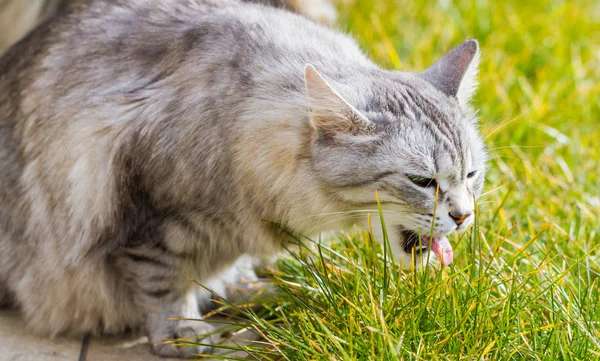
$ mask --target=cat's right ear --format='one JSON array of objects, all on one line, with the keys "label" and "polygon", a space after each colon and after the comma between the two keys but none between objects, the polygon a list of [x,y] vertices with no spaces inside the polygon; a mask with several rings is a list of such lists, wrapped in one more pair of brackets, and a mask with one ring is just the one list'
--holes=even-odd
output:
[{"label": "cat's right ear", "polygon": [[439,90],[450,96],[457,98],[461,106],[466,106],[470,101],[477,87],[477,72],[480,56],[479,46],[477,40],[467,40],[449,52],[425,71],[419,74],[419,75],[433,85]]},{"label": "cat's right ear", "polygon": [[361,134],[369,128],[369,120],[351,105],[334,89],[329,84],[313,65],[307,64],[305,67],[305,81],[309,107],[311,111],[309,115],[311,123],[315,129],[325,135],[332,136],[338,134]]}]

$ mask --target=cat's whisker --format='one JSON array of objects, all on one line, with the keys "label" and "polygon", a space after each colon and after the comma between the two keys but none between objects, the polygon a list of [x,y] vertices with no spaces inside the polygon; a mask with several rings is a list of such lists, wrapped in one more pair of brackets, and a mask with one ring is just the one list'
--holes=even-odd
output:
[{"label": "cat's whisker", "polygon": [[[328,219],[324,216],[324,222],[319,222],[313,227],[311,231],[317,230],[321,227],[325,226],[332,223],[341,222],[349,220],[360,219],[366,219],[367,214],[373,214],[374,217],[378,216],[378,210],[373,210],[371,211],[363,211],[353,212],[349,214],[341,214],[340,216]],[[401,211],[387,211],[388,214],[408,214],[411,212]]]},{"label": "cat's whisker", "polygon": [[364,215],[357,214],[355,215],[351,215],[334,218],[321,223],[317,223],[310,231],[310,232],[314,232],[317,230],[321,229],[321,228],[333,223],[334,224],[340,222],[352,220],[357,220],[366,218],[366,216]]},{"label": "cat's whisker", "polygon": [[[378,213],[378,209],[374,209],[370,210],[368,209],[366,210],[354,210],[348,211],[332,212],[328,212],[316,214],[308,215],[307,216],[298,218],[298,220],[303,220],[309,218],[316,218],[329,216],[333,215],[354,214],[359,214]],[[398,213],[397,211],[387,210],[382,210],[383,213]]]},{"label": "cat's whisker", "polygon": [[515,121],[519,119],[526,114],[533,108],[530,107],[526,109],[522,112],[522,113],[510,120],[502,124],[495,128],[489,133],[485,135],[484,134],[484,139],[487,139],[498,131]]},{"label": "cat's whisker", "polygon": [[348,215],[330,219],[322,219],[318,222],[311,228],[309,233],[312,233],[318,230],[320,230],[324,227],[331,224],[341,223],[350,220],[357,219],[357,220],[362,218],[362,216],[360,215]]},{"label": "cat's whisker", "polygon": [[499,190],[503,188],[505,188],[505,186],[503,185],[501,186],[500,186],[484,193],[482,194],[480,198],[490,194]]},{"label": "cat's whisker", "polygon": [[519,161],[520,159],[521,158],[504,155],[501,155],[497,154],[489,157],[491,158],[488,159],[510,159]]},{"label": "cat's whisker", "polygon": [[487,149],[490,151],[498,150],[503,149],[519,149],[538,148],[543,148],[547,147],[547,145],[527,146],[509,145],[511,146],[504,146],[489,148]]}]

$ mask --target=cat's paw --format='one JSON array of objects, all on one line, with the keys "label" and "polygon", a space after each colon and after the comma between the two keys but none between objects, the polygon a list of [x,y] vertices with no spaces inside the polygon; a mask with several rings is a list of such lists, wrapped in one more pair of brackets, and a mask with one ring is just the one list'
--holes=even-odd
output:
[{"label": "cat's paw", "polygon": [[[160,343],[152,345],[154,353],[162,357],[169,357],[190,358],[199,355],[211,354],[213,349],[212,345],[219,341],[220,336],[214,326],[200,321],[180,321],[176,328],[174,329],[172,337],[169,337],[170,340]],[[187,344],[189,343],[196,343],[201,345]]]}]

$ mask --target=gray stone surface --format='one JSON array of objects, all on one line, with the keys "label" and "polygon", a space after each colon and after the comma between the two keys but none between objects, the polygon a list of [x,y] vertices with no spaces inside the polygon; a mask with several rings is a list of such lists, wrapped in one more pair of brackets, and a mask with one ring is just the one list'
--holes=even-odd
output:
[{"label": "gray stone surface", "polygon": [[[82,339],[62,338],[50,339],[34,336],[26,328],[17,311],[0,310],[0,361],[78,361],[82,344]],[[128,335],[121,337],[92,338],[89,344],[86,361],[149,361],[170,360],[160,358],[152,354],[146,338],[139,335]],[[234,337],[235,342],[242,342],[254,339],[252,334],[246,332]],[[230,356],[241,358],[246,358],[245,352],[238,352]]]}]

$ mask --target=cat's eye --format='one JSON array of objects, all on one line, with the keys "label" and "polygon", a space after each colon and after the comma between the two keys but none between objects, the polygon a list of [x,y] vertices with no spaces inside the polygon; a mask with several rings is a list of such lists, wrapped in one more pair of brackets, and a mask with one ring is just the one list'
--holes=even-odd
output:
[{"label": "cat's eye", "polygon": [[476,171],[473,171],[467,174],[467,178],[472,178],[476,175]]},{"label": "cat's eye", "polygon": [[416,185],[420,187],[426,188],[431,187],[437,187],[437,183],[435,179],[416,176],[408,176],[409,181],[410,180]]}]

